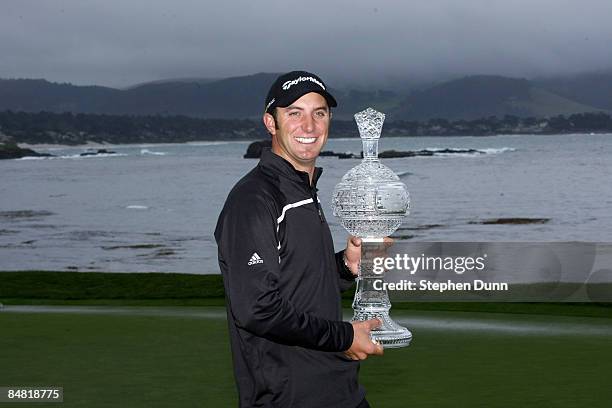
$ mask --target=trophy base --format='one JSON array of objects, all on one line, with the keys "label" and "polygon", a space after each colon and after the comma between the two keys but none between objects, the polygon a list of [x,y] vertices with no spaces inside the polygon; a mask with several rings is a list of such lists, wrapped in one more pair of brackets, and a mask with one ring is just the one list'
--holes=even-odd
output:
[{"label": "trophy base", "polygon": [[412,333],[406,328],[400,325],[390,318],[388,311],[384,310],[355,310],[355,311],[352,321],[363,321],[377,318],[382,321],[381,327],[371,331],[371,336],[372,340],[380,344],[385,348],[396,348],[405,347],[409,345],[412,339]]}]

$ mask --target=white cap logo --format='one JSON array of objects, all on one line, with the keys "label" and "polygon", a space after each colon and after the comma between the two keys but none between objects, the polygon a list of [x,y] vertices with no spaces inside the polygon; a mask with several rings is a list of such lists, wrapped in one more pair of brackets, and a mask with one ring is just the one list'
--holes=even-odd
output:
[{"label": "white cap logo", "polygon": [[298,84],[299,82],[308,81],[312,82],[316,84],[322,88],[325,91],[325,87],[321,82],[314,78],[309,76],[307,77],[303,77],[301,76],[294,80],[284,82],[281,89],[286,90],[287,90],[294,85]]},{"label": "white cap logo", "polygon": [[266,106],[265,110],[267,111],[271,105],[275,102],[275,98],[273,98]]}]

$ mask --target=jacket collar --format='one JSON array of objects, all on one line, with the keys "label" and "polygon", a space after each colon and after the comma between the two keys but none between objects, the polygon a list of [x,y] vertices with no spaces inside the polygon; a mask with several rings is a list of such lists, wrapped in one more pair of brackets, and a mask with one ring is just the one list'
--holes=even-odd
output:
[{"label": "jacket collar", "polygon": [[[274,176],[282,176],[303,184],[310,188],[309,176],[307,172],[296,170],[291,163],[280,156],[272,152],[270,149],[264,148],[261,155],[259,166],[266,172]],[[318,180],[323,170],[321,167],[315,167],[313,175],[312,187],[315,188]]]}]

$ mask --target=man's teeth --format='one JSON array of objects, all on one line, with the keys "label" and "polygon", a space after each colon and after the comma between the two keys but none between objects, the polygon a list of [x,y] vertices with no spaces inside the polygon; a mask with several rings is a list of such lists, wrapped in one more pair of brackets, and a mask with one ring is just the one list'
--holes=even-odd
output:
[{"label": "man's teeth", "polygon": [[304,144],[310,144],[315,142],[316,140],[316,138],[305,138],[299,137],[295,139],[297,140],[297,141]]}]

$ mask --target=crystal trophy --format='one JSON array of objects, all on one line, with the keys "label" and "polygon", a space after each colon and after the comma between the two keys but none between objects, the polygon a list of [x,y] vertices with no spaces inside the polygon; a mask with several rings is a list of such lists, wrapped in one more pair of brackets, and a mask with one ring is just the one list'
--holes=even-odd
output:
[{"label": "crystal trophy", "polygon": [[412,339],[411,332],[391,319],[389,312],[391,305],[387,291],[381,284],[384,278],[384,273],[375,273],[373,257],[383,249],[383,238],[393,233],[400,225],[409,208],[409,194],[405,185],[391,169],[381,163],[378,158],[378,143],[381,133],[385,115],[371,108],[354,114],[356,120],[363,146],[363,159],[361,163],[348,171],[334,189],[332,206],[334,215],[339,218],[341,225],[352,235],[362,238],[362,256],[357,279],[357,287],[352,306],[354,311],[353,321],[362,321],[378,317],[382,322],[381,327],[370,332],[372,339],[387,348],[407,347]]}]

